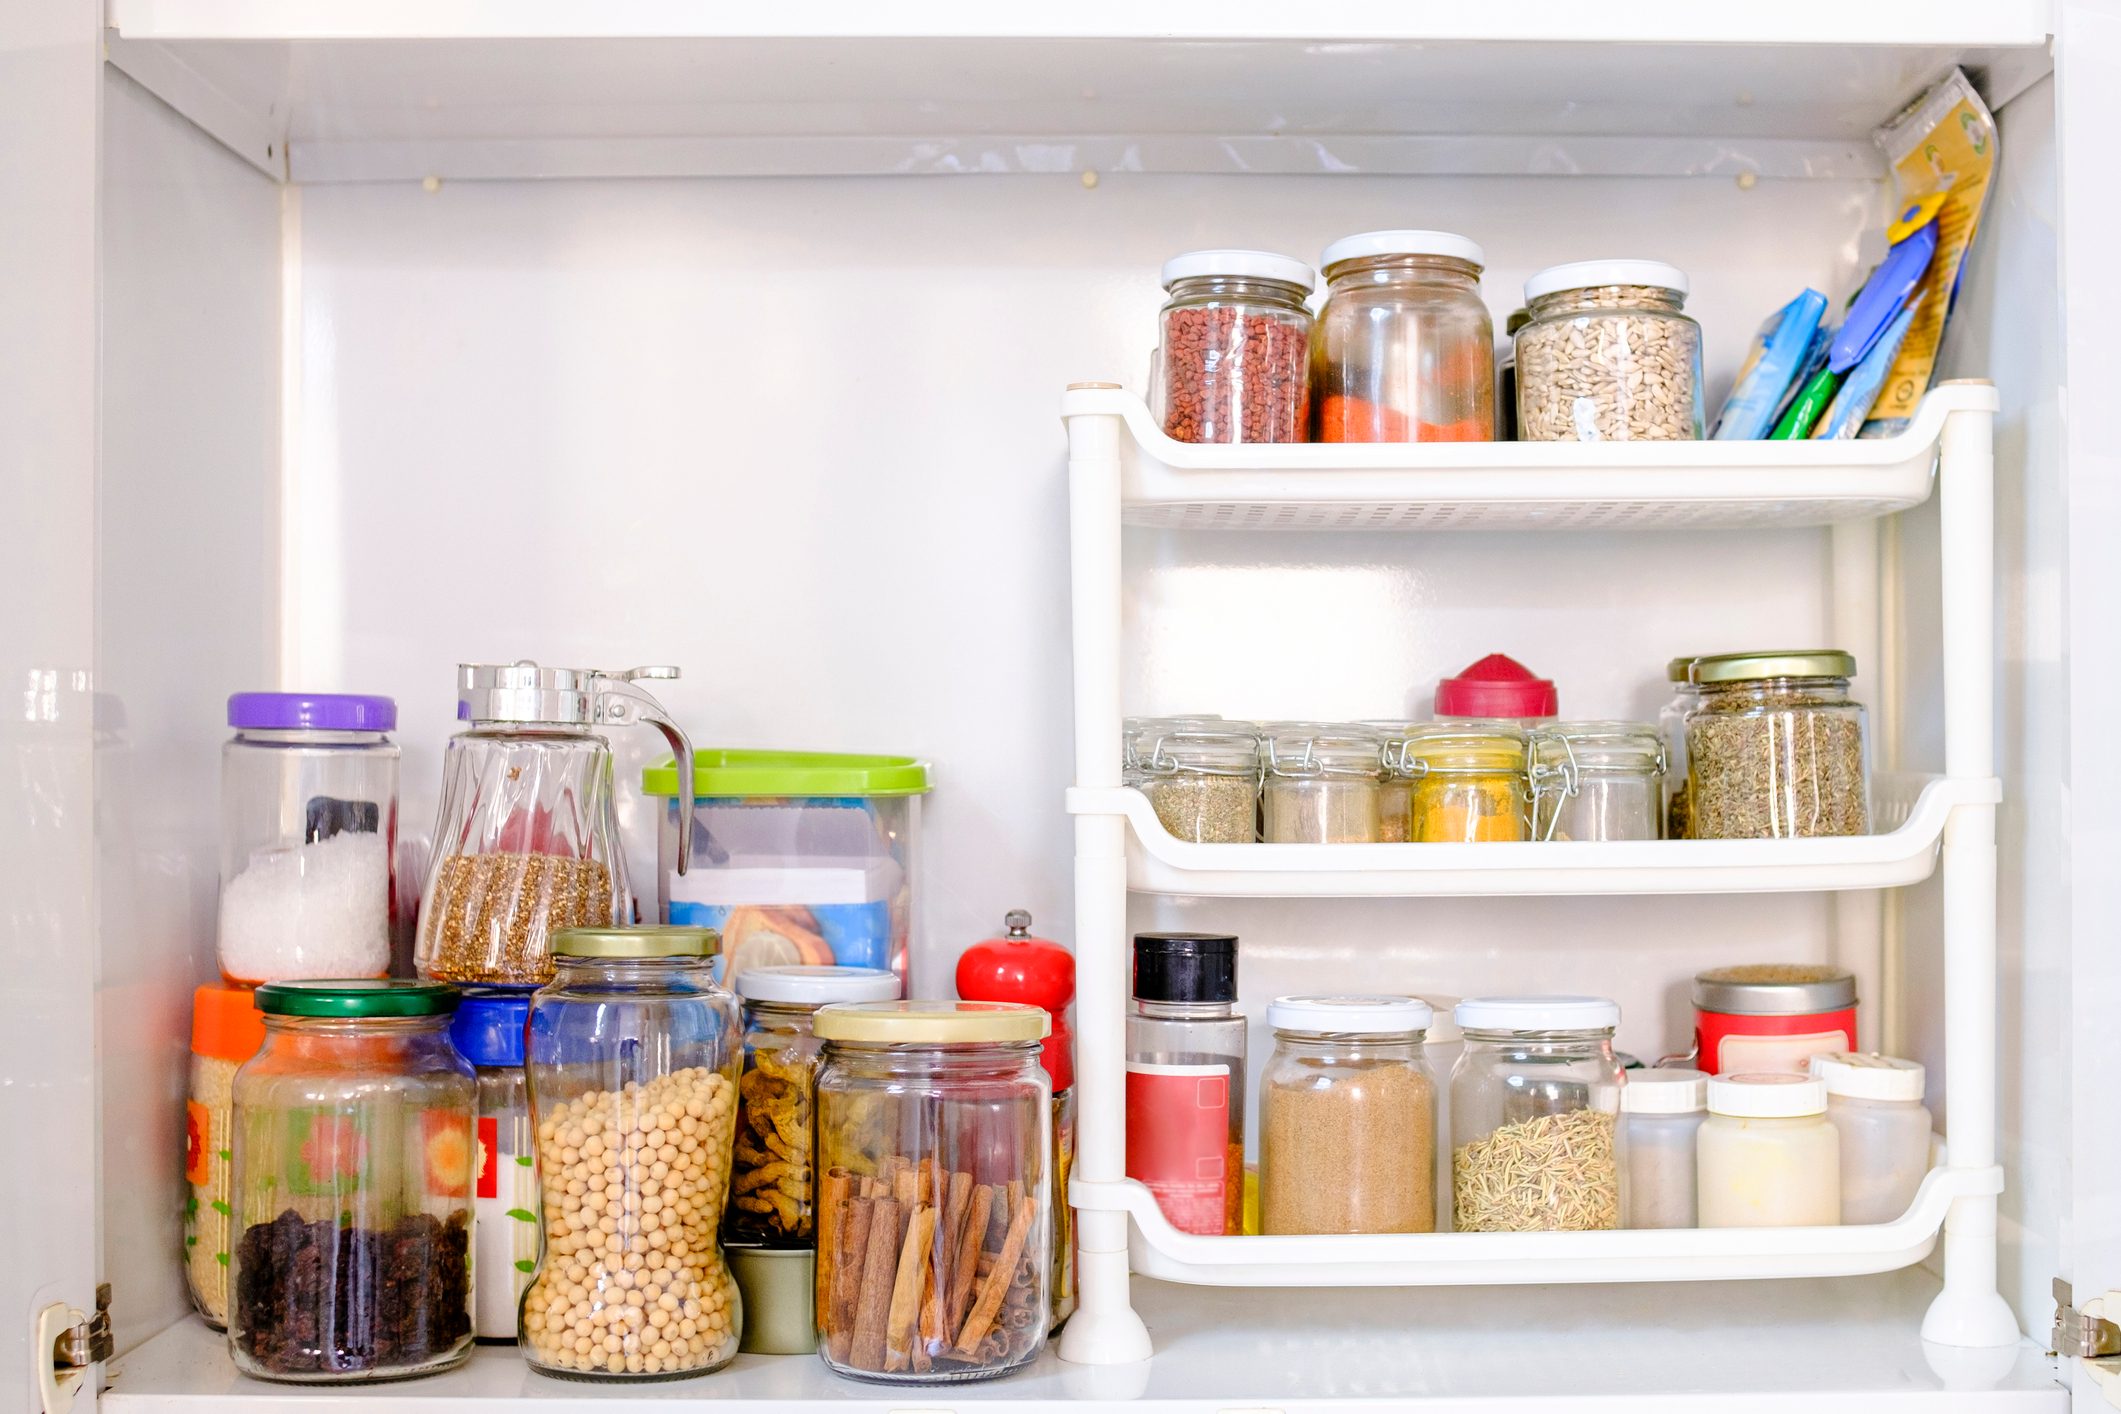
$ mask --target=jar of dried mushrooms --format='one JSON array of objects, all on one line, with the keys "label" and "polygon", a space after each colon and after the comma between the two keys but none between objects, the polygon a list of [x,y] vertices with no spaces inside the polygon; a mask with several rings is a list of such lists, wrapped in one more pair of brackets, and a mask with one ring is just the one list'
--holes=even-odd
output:
[{"label": "jar of dried mushrooms", "polygon": [[1686,716],[1688,791],[1691,836],[1698,839],[1749,839],[1863,835],[1870,831],[1866,716],[1862,706],[1849,698],[1849,683],[1857,668],[1853,656],[1836,650],[1715,655],[1696,659],[1689,672],[1700,698]]},{"label": "jar of dried mushrooms", "polygon": [[1621,1016],[1617,1003],[1601,997],[1468,998],[1453,1011],[1465,1041],[1451,1078],[1450,1113],[1454,1228],[1459,1231],[1575,1231],[1616,1229],[1621,1225],[1624,1148],[1619,1119],[1624,1078],[1612,1041]]},{"label": "jar of dried mushrooms", "polygon": [[1127,742],[1132,758],[1125,764],[1124,783],[1142,791],[1165,830],[1177,839],[1198,843],[1252,843],[1258,838],[1257,819],[1261,745],[1250,724],[1195,721],[1168,727],[1149,721]]}]

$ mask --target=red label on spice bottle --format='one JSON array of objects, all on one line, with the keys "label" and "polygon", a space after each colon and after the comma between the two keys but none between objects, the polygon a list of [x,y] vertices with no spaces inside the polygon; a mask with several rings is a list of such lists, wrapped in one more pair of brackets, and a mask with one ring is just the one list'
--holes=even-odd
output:
[{"label": "red label on spice bottle", "polygon": [[1126,1080],[1126,1175],[1143,1183],[1154,1194],[1165,1217],[1180,1231],[1202,1235],[1224,1235],[1227,1217],[1230,1084],[1227,1066],[1129,1063]]}]

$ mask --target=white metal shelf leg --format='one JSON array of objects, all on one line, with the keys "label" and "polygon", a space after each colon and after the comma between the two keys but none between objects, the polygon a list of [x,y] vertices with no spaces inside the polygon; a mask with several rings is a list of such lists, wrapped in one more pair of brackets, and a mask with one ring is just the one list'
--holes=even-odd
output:
[{"label": "white metal shelf leg", "polygon": [[[1110,414],[1070,417],[1071,585],[1076,785],[1108,789],[1121,785],[1121,560],[1119,418]],[[1124,1178],[1125,1013],[1127,1009],[1125,823],[1120,816],[1076,817],[1076,952],[1078,976],[1076,1045],[1077,1137],[1074,1176],[1085,1181],[1113,1183]],[[1078,1210],[1078,1307],[1061,1332],[1059,1352],[1064,1360],[1085,1364],[1122,1364],[1148,1359],[1153,1351],[1145,1325],[1131,1306],[1126,1213]]]},{"label": "white metal shelf leg", "polygon": [[[1955,1167],[1989,1167],[1995,1163],[1998,1067],[1995,806],[1956,806],[1945,827],[1941,852],[1946,988],[1946,1086],[1948,1161]],[[1993,411],[1963,410],[1950,414],[1942,435],[1939,468],[1943,646],[1947,774],[1959,777],[1993,776]],[[1997,1197],[1990,1195],[1955,1199],[1944,1228],[1944,1287],[1924,1318],[1922,1337],[1947,1346],[1984,1347],[2015,1344],[2021,1336],[2016,1319],[1997,1289]]]}]

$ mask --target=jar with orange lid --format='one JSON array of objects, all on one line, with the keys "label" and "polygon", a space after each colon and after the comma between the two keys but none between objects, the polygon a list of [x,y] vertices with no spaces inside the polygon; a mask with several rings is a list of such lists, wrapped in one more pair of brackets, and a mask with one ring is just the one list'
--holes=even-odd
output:
[{"label": "jar with orange lid", "polygon": [[232,1140],[230,1132],[232,1085],[237,1069],[258,1052],[266,1032],[251,989],[209,984],[196,988],[185,1117],[184,1173],[188,1185],[181,1228],[187,1285],[194,1306],[209,1324],[222,1329],[226,1323],[230,1246]]}]

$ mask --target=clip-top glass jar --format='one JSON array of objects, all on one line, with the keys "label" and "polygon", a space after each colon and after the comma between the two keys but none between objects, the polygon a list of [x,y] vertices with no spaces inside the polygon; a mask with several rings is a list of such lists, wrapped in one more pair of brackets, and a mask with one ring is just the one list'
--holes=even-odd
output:
[{"label": "clip-top glass jar", "polygon": [[1434,724],[1408,732],[1399,744],[1394,773],[1410,781],[1407,840],[1431,843],[1523,841],[1528,838],[1529,781],[1527,767],[1527,736],[1523,730],[1499,721],[1479,724]]},{"label": "clip-top glass jar", "polygon": [[1519,439],[1529,441],[1689,440],[1703,437],[1699,326],[1682,311],[1689,284],[1683,272],[1659,261],[1603,260],[1557,265],[1534,275],[1524,286],[1529,319],[1516,335]]},{"label": "clip-top glass jar", "polygon": [[736,1000],[712,980],[711,962],[720,942],[711,928],[665,926],[563,929],[552,940],[558,976],[534,996],[527,1037],[527,1074],[538,1147],[545,1249],[521,1312],[521,1344],[532,1369],[584,1379],[656,1380],[703,1374],[725,1365],[738,1352],[742,1302],[717,1240],[730,1179],[742,1037]]},{"label": "clip-top glass jar", "polygon": [[395,727],[395,705],[388,697],[246,691],[228,698],[227,722],[237,733],[223,748],[221,784],[221,887],[216,949],[221,972],[232,983],[380,976],[389,971],[395,908],[395,857],[400,752],[387,734]]},{"label": "clip-top glass jar", "polygon": [[1051,1090],[1039,1056],[1050,1018],[1038,1007],[1003,1003],[879,1002],[827,1006],[813,1018],[813,1030],[827,1042],[817,1095],[820,1189],[815,1317],[820,1355],[833,1371],[865,1380],[914,1383],[967,1381],[1000,1375],[1034,1361],[1046,1341],[1050,1299]]},{"label": "clip-top glass jar", "polygon": [[1847,695],[1857,664],[1845,651],[1807,651],[1718,655],[1694,659],[1689,672],[1700,698],[1686,716],[1687,759],[1692,837],[1700,839],[1795,838],[1867,834],[1870,828],[1867,729],[1864,709]]},{"label": "clip-top glass jar", "polygon": [[1307,440],[1307,358],[1312,322],[1306,301],[1316,282],[1310,266],[1289,257],[1246,250],[1204,250],[1177,256],[1163,265],[1162,283],[1169,297],[1161,312],[1160,411],[1165,432],[1178,441],[1201,443],[1291,443]]},{"label": "clip-top glass jar", "polygon": [[[611,751],[598,729],[642,722],[656,727],[673,747],[678,781],[692,780],[692,749],[684,734],[635,679],[675,679],[675,668],[639,668],[620,673],[547,667],[523,660],[509,665],[460,665],[459,712],[471,725],[448,741],[432,861],[423,895],[416,960],[421,977],[498,986],[538,986],[552,978],[551,935],[569,926],[607,926],[630,921],[633,913],[614,807]],[[689,870],[693,813],[679,810],[676,873]]]},{"label": "clip-top glass jar", "polygon": [[887,969],[831,965],[783,965],[745,969],[735,981],[744,1012],[744,1066],[739,1083],[739,1107],[732,1174],[732,1202],[725,1215],[724,1234],[730,1241],[791,1248],[814,1247],[814,1087],[822,1045],[812,1033],[812,1014],[831,1003],[898,999],[901,988],[897,975]]},{"label": "clip-top glass jar", "polygon": [[440,984],[366,979],[268,984],[255,993],[266,1031],[264,1045],[233,1079],[234,1175],[228,1333],[233,1362],[245,1374],[273,1380],[326,1383],[398,1378],[451,1368],[468,1356],[473,1340],[470,1255],[474,1077],[447,1034],[459,993]]},{"label": "clip-top glass jar", "polygon": [[1383,773],[1383,738],[1355,725],[1314,727],[1278,725],[1263,739],[1264,755],[1260,802],[1261,839],[1269,843],[1371,843],[1380,840]]},{"label": "clip-top glass jar", "polygon": [[1454,1226],[1458,1231],[1606,1230],[1620,1227],[1623,1211],[1624,1142],[1618,1125],[1624,1076],[1612,1044],[1621,1009],[1611,1000],[1587,997],[1468,998],[1454,1009],[1465,1043],[1452,1075],[1450,1097]]},{"label": "clip-top glass jar", "polygon": [[1425,442],[1488,441],[1494,437],[1495,362],[1492,321],[1478,289],[1485,254],[1473,240],[1446,232],[1399,230],[1352,235],[1328,245],[1320,261],[1328,287],[1310,350],[1312,440],[1322,442]]},{"label": "clip-top glass jar", "polygon": [[1132,741],[1134,759],[1123,775],[1125,783],[1143,791],[1163,827],[1176,839],[1199,843],[1252,843],[1259,837],[1260,741],[1248,723],[1186,723],[1183,730],[1172,730],[1151,721]]},{"label": "clip-top glass jar", "polygon": [[1646,723],[1591,721],[1552,724],[1533,733],[1533,838],[1540,840],[1615,841],[1659,839],[1662,833],[1663,801],[1660,787],[1666,768],[1662,742],[1655,727]]}]

